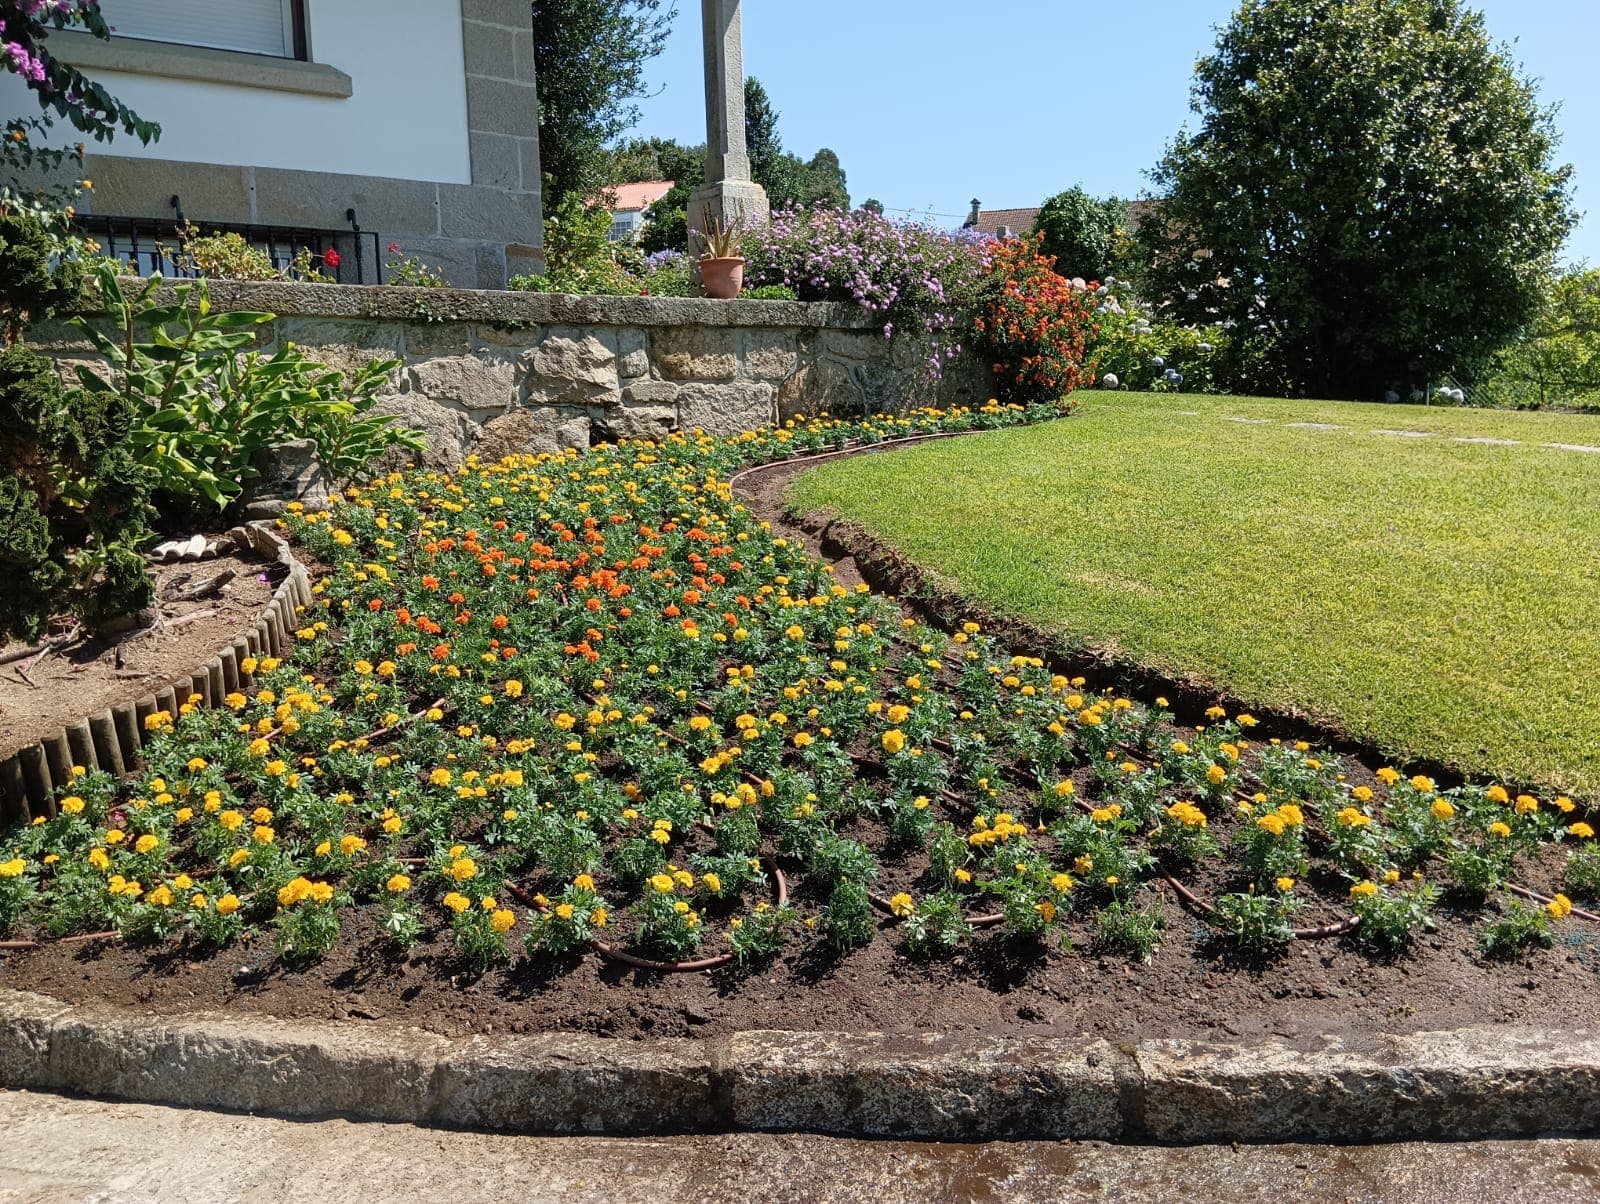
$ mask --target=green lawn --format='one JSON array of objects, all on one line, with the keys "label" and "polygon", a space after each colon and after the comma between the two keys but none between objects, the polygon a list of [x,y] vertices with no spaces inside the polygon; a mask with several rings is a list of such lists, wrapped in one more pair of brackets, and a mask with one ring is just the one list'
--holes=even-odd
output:
[{"label": "green lawn", "polygon": [[[1600,445],[1600,418],[1359,404],[1093,392],[1071,420],[959,439],[825,465],[798,478],[790,497],[802,509],[835,508],[994,608],[1045,624],[1067,641],[1236,695],[1252,706],[1302,713],[1394,755],[1429,757],[1511,781],[1600,798],[1600,454],[1547,448],[1546,443]],[[1455,441],[1460,438],[1519,439],[1517,446]],[[1385,429],[1431,432],[1429,439],[1377,433]],[[1338,431],[1293,427],[1290,423],[1337,423]]]}]

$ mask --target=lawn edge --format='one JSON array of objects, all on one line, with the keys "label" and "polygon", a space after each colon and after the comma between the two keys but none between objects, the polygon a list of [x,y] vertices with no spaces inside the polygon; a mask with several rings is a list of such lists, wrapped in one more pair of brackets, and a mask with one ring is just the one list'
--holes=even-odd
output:
[{"label": "lawn edge", "polygon": [[440,1036],[418,1030],[340,1022],[283,1021],[203,1012],[177,1020],[4,989],[0,994],[0,1086],[144,1103],[304,1118],[329,1117],[518,1133],[649,1135],[694,1132],[770,1131],[948,1141],[1027,1139],[1113,1140],[1181,1144],[1213,1142],[1464,1140],[1600,1131],[1600,1030],[1527,1029],[1485,1026],[1433,1033],[1324,1038],[1303,1042],[1150,1040],[1119,1046],[1088,1038],[762,1031],[631,1042],[582,1034]]},{"label": "lawn edge", "polygon": [[[778,529],[813,540],[825,560],[850,559],[872,589],[910,608],[928,624],[950,633],[969,620],[977,623],[1011,650],[1039,657],[1056,672],[1102,678],[1133,696],[1167,696],[1174,714],[1190,725],[1205,723],[1204,710],[1218,704],[1233,712],[1246,711],[1263,721],[1273,734],[1285,739],[1304,739],[1358,759],[1407,766],[1408,772],[1428,774],[1446,784],[1459,784],[1473,777],[1505,777],[1505,784],[1537,792],[1566,789],[1538,778],[1526,781],[1411,750],[1386,746],[1353,733],[1329,716],[1242,697],[1218,682],[1072,640],[1063,631],[993,607],[964,591],[956,579],[914,560],[858,520],[844,517],[832,507],[803,511],[788,502],[785,482],[785,501],[777,509],[761,506],[745,487],[738,498]],[[797,476],[827,461],[877,452],[877,448],[848,449],[802,461],[780,461],[757,466],[738,475],[741,479],[763,473]]]}]

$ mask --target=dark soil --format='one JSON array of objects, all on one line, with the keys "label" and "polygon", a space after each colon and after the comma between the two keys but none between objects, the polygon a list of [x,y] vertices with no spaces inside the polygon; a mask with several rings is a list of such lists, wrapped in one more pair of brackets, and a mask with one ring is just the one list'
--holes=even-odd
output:
[{"label": "dark soil", "polygon": [[[253,554],[240,554],[200,561],[151,566],[156,586],[156,619],[150,624],[113,634],[86,639],[30,664],[31,658],[0,666],[0,758],[52,734],[62,726],[124,702],[157,692],[180,677],[186,678],[256,622],[282,576],[281,567]],[[164,591],[193,587],[230,568],[237,574],[214,595],[189,602],[163,601]],[[0,653],[21,646],[7,644]]]},{"label": "dark soil", "polygon": [[1313,1039],[1324,1034],[1355,1036],[1491,1024],[1553,1027],[1592,1024],[1600,976],[1600,928],[1570,919],[1559,927],[1566,940],[1512,962],[1485,962],[1474,947],[1476,925],[1466,915],[1442,914],[1439,928],[1397,959],[1368,954],[1341,940],[1295,942],[1276,958],[1243,960],[1214,946],[1202,924],[1163,891],[1155,900],[1167,920],[1162,945],[1149,966],[1094,952],[1089,925],[1071,924],[1071,951],[1013,949],[996,933],[980,933],[962,955],[948,962],[919,963],[905,957],[886,920],[875,942],[840,958],[809,952],[745,975],[735,969],[680,975],[636,971],[588,954],[565,965],[521,959],[508,968],[478,977],[455,961],[447,934],[397,958],[386,951],[366,915],[358,915],[331,956],[308,971],[290,971],[276,961],[266,936],[215,953],[169,946],[146,951],[108,941],[5,954],[0,984],[78,1002],[98,1000],[156,1015],[183,1016],[208,1009],[292,1019],[359,1020],[446,1033],[575,1031],[629,1038],[705,1035],[751,1029],[985,1032],[1016,1035],[1087,1035],[1120,1042],[1159,1037]]},{"label": "dark soil", "polygon": [[[1165,919],[1160,946],[1149,965],[1097,947],[1089,898],[1068,925],[1069,948],[1016,947],[996,931],[980,931],[957,958],[927,963],[909,959],[887,917],[871,945],[837,957],[811,939],[765,967],[670,975],[636,970],[588,953],[563,963],[519,957],[509,966],[480,975],[460,963],[447,933],[437,929],[406,955],[393,953],[378,935],[370,912],[352,912],[339,944],[323,963],[293,971],[276,960],[267,934],[220,951],[171,945],[140,949],[105,940],[0,954],[0,986],[37,991],[75,1002],[98,1000],[162,1016],[211,1010],[294,1019],[331,1019],[420,1028],[441,1033],[577,1031],[626,1038],[699,1036],[754,1029],[985,1032],[1016,1035],[1092,1036],[1120,1042],[1157,1037],[1315,1039],[1325,1034],[1352,1037],[1490,1024],[1549,1027],[1592,1024],[1600,985],[1600,925],[1573,916],[1557,923],[1557,944],[1509,961],[1485,961],[1476,946],[1478,928],[1498,912],[1445,899],[1436,928],[1399,955],[1377,954],[1343,938],[1298,941],[1271,955],[1247,956],[1216,942],[1205,924],[1158,881],[1141,898]],[[741,492],[758,513],[835,564],[836,579],[848,585],[867,578],[910,601],[923,615],[958,621],[971,613],[878,545],[856,560],[824,520],[794,524],[783,517],[783,487],[800,465],[784,465],[749,475]],[[879,894],[925,890],[926,855],[888,851],[881,826],[862,823],[849,832],[883,855]],[[1307,904],[1296,922],[1313,926],[1348,915],[1341,881],[1320,882],[1314,873],[1297,891]],[[1564,854],[1550,850],[1518,871],[1523,885],[1546,892],[1554,889]],[[1327,740],[1328,735],[1279,716],[1255,734]],[[1214,867],[1187,880],[1203,900],[1232,887]],[[989,621],[1020,649],[1048,651],[1025,626]],[[1368,781],[1379,760],[1346,753],[1350,781]],[[803,919],[816,917],[821,902],[802,886],[794,901]],[[1101,667],[1090,683],[1146,691],[1147,683],[1122,681]],[[1148,692],[1166,692],[1182,705],[1173,683],[1156,683]],[[1193,718],[1214,699],[1194,693]],[[519,950],[524,925],[507,935]],[[708,939],[706,954],[726,948]]]}]

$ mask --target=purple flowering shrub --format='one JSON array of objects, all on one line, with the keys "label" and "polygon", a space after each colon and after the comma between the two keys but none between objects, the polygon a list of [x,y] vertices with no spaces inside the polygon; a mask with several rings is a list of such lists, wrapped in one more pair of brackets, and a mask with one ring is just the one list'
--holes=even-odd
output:
[{"label": "purple flowering shrub", "polygon": [[0,0],[0,71],[16,76],[35,98],[44,114],[40,117],[14,117],[5,122],[0,143],[0,167],[11,172],[37,163],[51,169],[70,157],[81,162],[81,146],[70,150],[37,145],[36,139],[47,135],[52,123],[51,112],[100,141],[107,141],[119,129],[147,144],[159,134],[159,125],[145,121],[81,72],[50,53],[45,41],[52,30],[78,28],[104,40],[111,32],[99,8],[99,0]]},{"label": "purple flowering shrub", "polygon": [[929,376],[937,378],[945,364],[960,353],[978,312],[994,245],[989,237],[969,231],[954,233],[915,223],[895,223],[873,212],[789,209],[776,212],[769,224],[752,229],[743,236],[746,287],[786,286],[802,301],[829,301],[856,305],[882,320],[884,337],[909,336],[927,343]]}]

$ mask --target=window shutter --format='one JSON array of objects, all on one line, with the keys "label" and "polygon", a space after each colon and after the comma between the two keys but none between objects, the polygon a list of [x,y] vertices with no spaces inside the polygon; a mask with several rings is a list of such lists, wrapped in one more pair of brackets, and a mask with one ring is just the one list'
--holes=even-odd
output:
[{"label": "window shutter", "polygon": [[127,37],[293,58],[294,44],[290,0],[144,0],[101,0],[101,11],[113,30],[113,37]]}]

